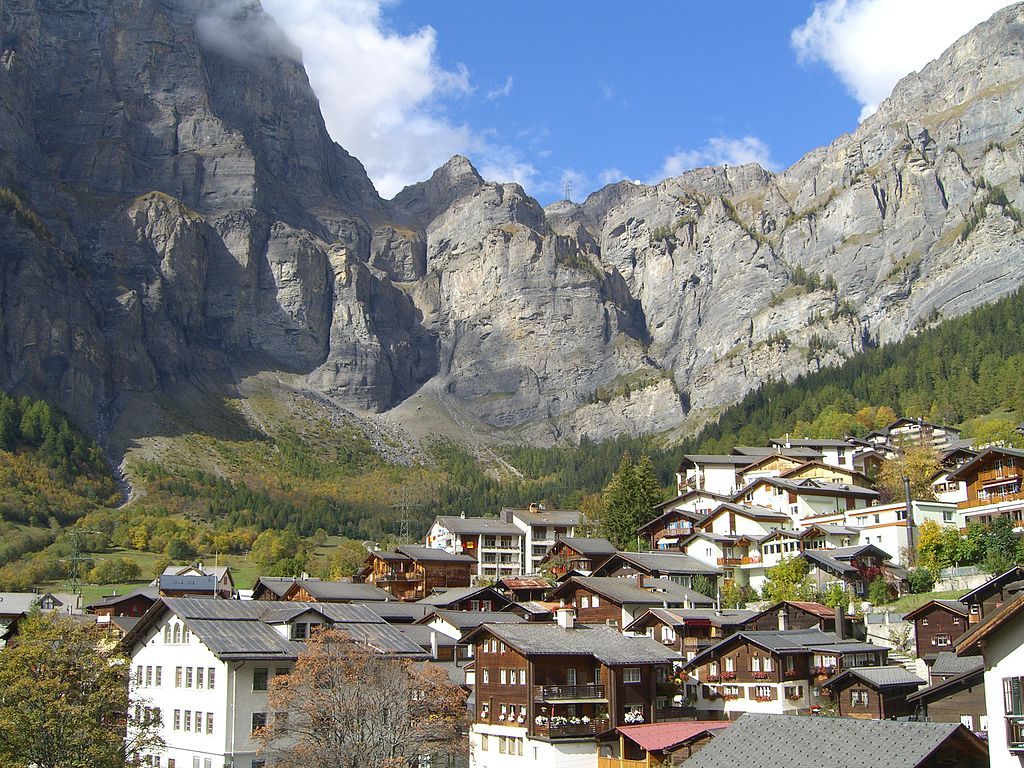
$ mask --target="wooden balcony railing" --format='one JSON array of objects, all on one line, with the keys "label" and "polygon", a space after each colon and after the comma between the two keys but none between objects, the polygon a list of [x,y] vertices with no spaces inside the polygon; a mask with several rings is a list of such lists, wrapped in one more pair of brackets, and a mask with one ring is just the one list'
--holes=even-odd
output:
[{"label": "wooden balcony railing", "polygon": [[605,686],[601,684],[585,684],[583,685],[539,686],[534,686],[534,693],[535,701],[602,701],[606,700]]},{"label": "wooden balcony railing", "polygon": [[1017,753],[1024,752],[1024,716],[1006,716],[1007,745],[1010,752]]},{"label": "wooden balcony railing", "polygon": [[602,733],[610,729],[610,722],[606,719],[594,719],[590,722],[577,724],[535,725],[534,734],[543,738],[556,739],[586,737]]},{"label": "wooden balcony railing", "polygon": [[655,720],[658,722],[666,722],[676,720],[691,720],[695,719],[696,713],[695,707],[681,706],[668,706],[657,708],[655,712]]},{"label": "wooden balcony railing", "polygon": [[1018,493],[998,494],[990,494],[985,498],[970,499],[966,501],[958,502],[958,508],[962,510],[1013,501],[1024,500],[1024,492],[1016,492]]},{"label": "wooden balcony railing", "polygon": [[597,768],[650,768],[650,766],[657,766],[662,764],[652,758],[649,762],[645,760],[632,760],[609,757],[600,757],[599,755]]},{"label": "wooden balcony railing", "polygon": [[1014,479],[1024,477],[1024,469],[1016,466],[1012,467],[1005,466],[1000,468],[995,468],[979,472],[978,477],[979,482],[984,483],[993,481]]}]

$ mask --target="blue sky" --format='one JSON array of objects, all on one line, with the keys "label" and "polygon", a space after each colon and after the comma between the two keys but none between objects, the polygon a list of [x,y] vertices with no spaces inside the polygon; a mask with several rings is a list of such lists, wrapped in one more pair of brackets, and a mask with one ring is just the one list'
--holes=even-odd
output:
[{"label": "blue sky", "polygon": [[403,185],[424,179],[454,153],[467,154],[487,179],[519,182],[545,205],[562,197],[567,179],[576,201],[606,183],[626,178],[652,182],[700,165],[757,161],[776,171],[790,165],[806,152],[852,130],[890,90],[899,77],[926,64],[963,33],[1006,3],[1000,0],[874,0],[687,2],[683,0],[522,0],[514,5],[450,0],[262,0],[264,5],[300,48],[332,136],[363,162],[382,195],[392,197]]}]

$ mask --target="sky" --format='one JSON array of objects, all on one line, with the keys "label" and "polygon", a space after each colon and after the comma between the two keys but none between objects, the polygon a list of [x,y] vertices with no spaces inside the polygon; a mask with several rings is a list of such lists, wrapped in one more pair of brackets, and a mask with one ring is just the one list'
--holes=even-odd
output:
[{"label": "sky", "polygon": [[1003,0],[732,0],[521,0],[514,4],[462,0],[261,0],[299,50],[332,138],[361,160],[380,194],[388,199],[409,184],[424,180],[454,154],[466,154],[487,180],[519,183],[544,205],[568,196],[577,201],[606,184],[629,178],[650,184],[706,164],[757,162],[771,170],[782,170],[811,150],[855,129],[904,75],[923,67],[963,34],[1008,3]]}]

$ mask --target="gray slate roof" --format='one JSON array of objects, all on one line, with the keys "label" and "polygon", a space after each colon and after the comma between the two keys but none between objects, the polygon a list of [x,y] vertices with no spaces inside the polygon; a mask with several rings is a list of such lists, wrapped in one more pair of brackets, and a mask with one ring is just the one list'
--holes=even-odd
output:
[{"label": "gray slate roof", "polygon": [[569,630],[552,623],[528,622],[520,624],[484,624],[476,631],[488,631],[511,646],[526,654],[539,655],[590,655],[605,664],[612,665],[668,662],[680,660],[678,655],[655,640],[645,637],[632,637],[622,634],[613,628],[602,625],[579,625]]},{"label": "gray slate roof", "polygon": [[458,587],[443,589],[415,602],[422,605],[433,606],[447,606],[471,598],[476,595],[481,595],[483,599],[488,599],[505,605],[509,601],[488,586],[478,587]]},{"label": "gray slate roof", "polygon": [[409,603],[397,601],[382,603],[375,602],[368,607],[376,614],[391,624],[409,624],[421,618],[431,611],[431,607],[414,603]]},{"label": "gray slate roof", "polygon": [[159,592],[157,588],[150,586],[144,586],[120,595],[108,595],[88,605],[87,608],[95,609],[117,604],[141,595],[154,601],[159,597]]},{"label": "gray slate roof", "polygon": [[394,598],[389,593],[371,584],[339,581],[324,581],[316,579],[300,580],[300,585],[313,597],[319,601],[334,601],[339,602],[354,601],[363,602],[388,601]]},{"label": "gray slate roof", "polygon": [[573,527],[579,524],[580,513],[578,510],[545,510],[533,511],[526,509],[507,508],[502,510],[502,515],[510,514],[532,526],[568,526]]},{"label": "gray slate roof", "polygon": [[438,516],[434,521],[453,533],[474,534],[510,535],[523,536],[523,531],[512,524],[497,518],[448,516]]},{"label": "gray slate roof", "polygon": [[699,653],[685,665],[689,668],[695,668],[705,663],[725,645],[741,641],[748,641],[771,652],[782,654],[791,653],[823,652],[840,654],[860,652],[872,652],[884,650],[882,647],[854,640],[843,640],[835,633],[822,631],[816,628],[802,630],[782,630],[742,631],[728,636]]},{"label": "gray slate roof", "polygon": [[[961,728],[961,724],[884,721],[747,713],[727,728],[718,732],[712,742],[686,761],[687,768],[734,768],[738,766],[757,766],[766,764],[795,768],[915,768]],[[965,737],[976,738],[964,732]]]},{"label": "gray slate roof", "polygon": [[420,545],[404,545],[396,548],[396,552],[414,560],[425,561],[433,561],[457,563],[476,563],[476,559],[468,555],[452,554],[444,550]]},{"label": "gray slate roof", "polygon": [[892,665],[888,666],[864,667],[851,667],[834,676],[822,685],[829,686],[844,677],[851,676],[859,679],[876,689],[895,687],[922,686],[927,683],[901,666]]},{"label": "gray slate roof", "polygon": [[[574,582],[589,590],[620,604],[632,604],[660,606],[667,602],[678,604],[686,602],[695,605],[711,606],[714,602],[712,598],[664,578],[649,578],[644,580],[645,588],[640,588],[632,578],[614,577],[575,576],[568,583]],[[564,584],[552,592],[570,591]]]},{"label": "gray slate roof", "polygon": [[585,555],[611,555],[617,553],[617,547],[605,538],[595,537],[564,537],[560,541],[575,550]]},{"label": "gray slate roof", "polygon": [[721,573],[720,569],[696,559],[691,556],[681,552],[661,551],[649,551],[645,552],[618,552],[615,556],[628,564],[637,566],[642,570],[652,573],[684,575],[697,574],[717,575]]},{"label": "gray slate roof", "polygon": [[527,621],[522,617],[512,612],[502,611],[461,611],[435,610],[416,623],[421,624],[428,624],[432,616],[436,616],[464,632],[486,623],[521,623]]},{"label": "gray slate roof", "polygon": [[642,623],[649,615],[670,626],[684,626],[687,622],[694,621],[707,622],[714,626],[731,626],[742,625],[759,613],[757,611],[744,609],[731,609],[717,610],[713,608],[678,609],[650,608],[630,625],[627,630],[634,625]]},{"label": "gray slate roof", "polygon": [[972,656],[962,657],[951,651],[942,651],[937,654],[931,668],[931,675],[941,677],[950,677],[970,673],[984,668],[984,659],[979,656]]},{"label": "gray slate roof", "polygon": [[59,603],[58,608],[66,614],[69,604],[73,608],[77,606],[77,597],[71,593],[0,592],[0,616],[18,616],[30,612],[42,598],[49,594]]}]

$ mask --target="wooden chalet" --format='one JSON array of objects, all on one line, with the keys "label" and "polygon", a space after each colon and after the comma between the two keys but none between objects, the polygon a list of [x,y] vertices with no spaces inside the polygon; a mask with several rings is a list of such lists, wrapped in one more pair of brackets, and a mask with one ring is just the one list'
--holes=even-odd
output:
[{"label": "wooden chalet", "polygon": [[551,582],[546,579],[538,577],[505,577],[494,586],[500,593],[513,602],[526,602],[543,601],[552,586]]},{"label": "wooden chalet", "polygon": [[285,600],[284,596],[297,580],[295,577],[277,577],[259,576],[252,589],[252,595],[251,599],[265,601],[274,601]]},{"label": "wooden chalet", "polygon": [[611,576],[617,577],[642,575],[657,578],[666,578],[685,586],[692,587],[694,577],[706,577],[714,581],[721,575],[722,570],[681,552],[665,551],[649,551],[647,552],[617,552],[593,570],[592,575],[600,577]]},{"label": "wooden chalet", "polygon": [[115,617],[138,617],[143,615],[159,597],[157,589],[152,587],[143,587],[126,593],[122,595],[112,594],[90,604],[85,608],[86,612],[98,616]]},{"label": "wooden chalet", "polygon": [[958,665],[964,670],[947,676],[935,676],[934,669],[939,662],[933,665],[932,684],[907,695],[907,702],[913,708],[912,717],[933,722],[961,723],[974,732],[987,730],[987,710],[985,698],[984,667],[982,659],[975,657],[957,657],[952,653],[946,651],[944,655],[955,657],[966,663]]},{"label": "wooden chalet", "polygon": [[326,581],[318,579],[297,579],[284,594],[283,599],[289,601],[344,603],[383,602],[393,599],[390,593],[371,584],[348,581]]},{"label": "wooden chalet", "polygon": [[434,593],[416,602],[434,608],[456,611],[482,611],[486,612],[503,610],[509,606],[512,601],[490,586],[482,587],[460,587],[435,589]]},{"label": "wooden chalet", "polygon": [[651,639],[627,637],[609,626],[575,626],[570,609],[561,609],[558,623],[482,624],[466,634],[460,641],[474,647],[476,704],[470,741],[513,733],[541,741],[594,740],[620,726],[661,721],[667,713],[658,707],[658,683],[663,680],[677,655]]},{"label": "wooden chalet", "polygon": [[997,447],[989,447],[947,475],[946,482],[962,482],[966,484],[966,500],[958,501],[958,508],[965,522],[989,523],[1000,517],[1010,518],[1016,528],[1024,525],[1024,449]]},{"label": "wooden chalet", "polygon": [[618,551],[608,539],[596,537],[567,537],[556,541],[540,561],[539,567],[542,572],[549,573],[556,578],[570,571],[590,572]]},{"label": "wooden chalet", "polygon": [[980,586],[960,597],[958,601],[965,605],[968,613],[968,625],[978,624],[997,610],[1013,596],[1009,588],[1024,578],[1024,565],[1016,565],[1005,572],[994,577]]},{"label": "wooden chalet", "polygon": [[720,610],[712,608],[687,609],[650,608],[623,629],[627,633],[644,634],[655,639],[680,654],[683,658],[690,659],[698,652],[718,642],[729,635],[741,630],[757,612],[750,610],[728,609]]},{"label": "wooden chalet", "polygon": [[962,602],[955,600],[932,600],[904,615],[905,620],[913,623],[917,656],[927,661],[934,658],[939,652],[951,650],[955,641],[968,630],[968,609]]},{"label": "wooden chalet", "polygon": [[[825,632],[835,632],[844,638],[854,637],[856,633],[855,621],[840,609],[835,609],[817,602],[805,601],[781,601],[754,614],[745,624],[744,629],[752,631],[791,630],[819,629]],[[838,616],[842,616],[842,621],[837,625]]]},{"label": "wooden chalet", "polygon": [[711,608],[714,601],[710,597],[668,579],[649,578],[640,573],[633,578],[615,577],[573,577],[554,588],[549,598],[574,609],[578,622],[582,624],[601,623],[624,626],[630,623],[642,613],[652,607],[692,608],[697,607]]},{"label": "wooden chalet", "polygon": [[451,554],[443,550],[417,545],[406,545],[389,552],[377,551],[369,554],[365,564],[355,578],[378,587],[389,593],[395,599],[413,601],[419,600],[431,594],[438,588],[469,587],[472,575],[476,567],[476,560],[468,555]]},{"label": "wooden chalet", "polygon": [[650,766],[678,765],[691,757],[711,741],[718,732],[730,725],[728,721],[692,721],[683,721],[622,726],[602,737],[598,760],[598,768],[646,768]]},{"label": "wooden chalet", "polygon": [[901,594],[904,590],[906,578],[905,570],[886,564],[892,556],[870,543],[856,546],[801,551],[798,556],[808,561],[811,577],[820,590],[824,590],[828,585],[837,581],[842,581],[859,597],[865,597],[871,582],[880,575],[889,583],[891,596]]},{"label": "wooden chalet", "polygon": [[916,704],[907,701],[907,696],[925,685],[925,681],[908,672],[904,667],[896,665],[857,667],[848,668],[824,682],[821,687],[829,694],[837,715],[850,718],[883,720],[901,718],[910,715],[916,708]]}]

